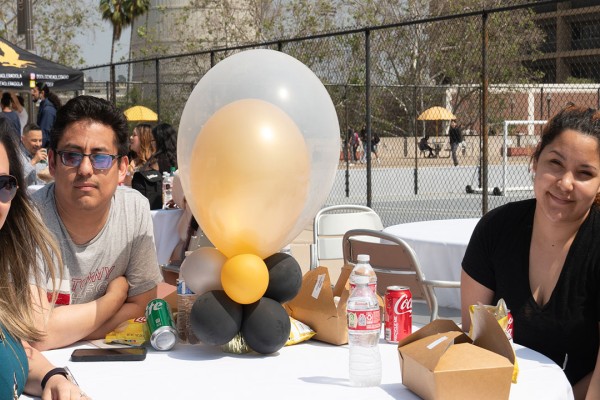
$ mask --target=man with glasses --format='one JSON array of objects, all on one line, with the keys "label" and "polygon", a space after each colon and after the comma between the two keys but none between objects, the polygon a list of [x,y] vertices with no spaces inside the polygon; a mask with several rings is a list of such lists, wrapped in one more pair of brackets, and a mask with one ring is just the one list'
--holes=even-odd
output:
[{"label": "man with glasses", "polygon": [[[48,322],[43,326],[47,334],[44,340],[35,346],[41,349],[63,347],[82,339],[101,339],[123,321],[144,315],[146,304],[156,297],[156,285],[163,280],[158,266],[154,244],[152,223],[147,199],[135,190],[119,185],[125,178],[128,162],[128,126],[123,113],[107,101],[89,96],[79,96],[69,101],[59,110],[51,137],[48,158],[50,171],[56,181],[35,192],[33,196],[50,231],[54,233],[61,248],[64,266],[63,283],[59,289],[59,303],[66,304],[51,311]],[[44,310],[50,308],[43,292],[40,297]]]}]

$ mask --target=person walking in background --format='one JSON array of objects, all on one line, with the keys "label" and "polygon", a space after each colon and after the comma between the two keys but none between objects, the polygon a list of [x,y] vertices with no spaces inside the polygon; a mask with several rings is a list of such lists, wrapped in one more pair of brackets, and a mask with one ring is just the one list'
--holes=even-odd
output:
[{"label": "person walking in background", "polygon": [[372,132],[371,143],[371,151],[375,156],[376,162],[379,163],[378,149],[378,145],[380,142],[380,136],[379,136],[376,131]]},{"label": "person walking in background", "polygon": [[22,136],[24,128],[28,123],[28,114],[25,108],[24,98],[20,95],[14,92],[10,92],[11,98],[11,107],[14,112],[18,115],[21,126],[21,131],[20,133]]},{"label": "person walking in background", "polygon": [[60,100],[57,95],[51,92],[50,91],[46,83],[41,82],[37,82],[34,88],[32,88],[31,93],[34,101],[40,101],[37,118],[37,125],[41,127],[43,134],[43,142],[42,146],[45,148],[49,148],[50,134],[56,118],[56,114],[62,105]]},{"label": "person walking in background", "polygon": [[15,130],[15,139],[19,139],[21,131],[22,131],[20,122],[18,114],[12,110],[11,105],[12,101],[10,92],[4,92],[0,99],[0,103],[2,110],[2,115],[10,121]]},{"label": "person walking in background", "polygon": [[360,132],[359,137],[362,144],[363,150],[362,156],[360,158],[360,162],[362,163],[366,162],[366,160],[368,149],[368,143],[366,129],[363,127]]},{"label": "person walking in background", "polygon": [[152,129],[152,133],[155,143],[155,151],[150,160],[158,164],[158,169],[161,174],[164,172],[171,172],[171,168],[178,169],[177,158],[177,132],[169,123],[161,123]]},{"label": "person walking in background", "polygon": [[350,140],[352,156],[352,161],[357,162],[359,161],[358,153],[358,149],[360,144],[360,140],[359,136],[357,132],[353,130],[352,135]]},{"label": "person walking in background", "polygon": [[462,141],[462,135],[460,127],[457,124],[456,120],[452,120],[450,123],[449,136],[450,145],[451,149],[451,153],[454,166],[458,166],[457,151],[458,147]]}]

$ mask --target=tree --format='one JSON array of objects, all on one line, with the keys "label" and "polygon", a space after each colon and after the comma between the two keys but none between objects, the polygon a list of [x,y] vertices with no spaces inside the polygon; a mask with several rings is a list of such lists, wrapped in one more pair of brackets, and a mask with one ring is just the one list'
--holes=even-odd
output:
[{"label": "tree", "polygon": [[[123,28],[131,25],[136,18],[148,11],[150,4],[150,0],[100,0],[100,10],[102,14],[102,18],[111,22],[113,30],[111,49],[111,56],[110,63],[113,63],[115,43],[120,39]],[[111,102],[116,103],[116,88],[115,71],[112,67],[110,72],[111,90]]]},{"label": "tree", "polygon": [[[32,21],[34,32],[34,42],[36,53],[43,57],[59,63],[73,67],[83,66],[84,61],[81,57],[81,49],[73,40],[78,34],[96,27],[91,19],[89,11],[85,3],[77,1],[70,2],[47,0],[32,0]],[[9,41],[25,49],[25,37],[17,35],[17,23],[16,14],[17,0],[0,0],[0,36]]]}]

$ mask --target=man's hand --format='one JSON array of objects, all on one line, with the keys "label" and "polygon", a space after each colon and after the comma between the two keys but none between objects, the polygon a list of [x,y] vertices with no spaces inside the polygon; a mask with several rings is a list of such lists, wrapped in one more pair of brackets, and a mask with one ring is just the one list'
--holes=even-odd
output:
[{"label": "man's hand", "polygon": [[41,161],[47,162],[48,154],[47,155],[47,150],[44,148],[40,148],[35,154],[32,159],[31,162],[32,165],[35,165]]}]

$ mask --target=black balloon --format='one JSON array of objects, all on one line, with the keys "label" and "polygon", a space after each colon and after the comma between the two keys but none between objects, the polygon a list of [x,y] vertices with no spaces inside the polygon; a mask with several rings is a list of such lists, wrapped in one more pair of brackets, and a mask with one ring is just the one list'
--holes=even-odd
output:
[{"label": "black balloon", "polygon": [[302,271],[297,261],[290,255],[283,253],[275,253],[264,260],[269,272],[269,282],[267,290],[264,296],[282,303],[293,299],[298,293],[301,287],[302,281]]},{"label": "black balloon", "polygon": [[193,304],[190,315],[190,320],[192,331],[199,340],[210,345],[222,345],[228,343],[240,331],[243,312],[242,306],[232,300],[221,290],[213,290],[205,293],[199,296]]},{"label": "black balloon", "polygon": [[269,298],[263,297],[259,301],[243,307],[244,313],[241,332],[248,345],[255,351],[262,354],[270,354],[275,352],[285,345],[289,337],[291,327],[290,318],[281,304],[276,301]]}]

